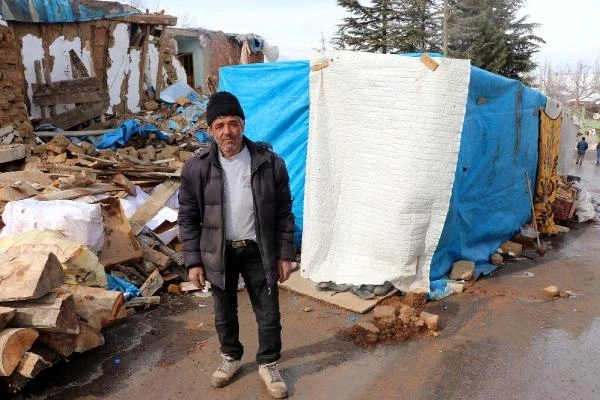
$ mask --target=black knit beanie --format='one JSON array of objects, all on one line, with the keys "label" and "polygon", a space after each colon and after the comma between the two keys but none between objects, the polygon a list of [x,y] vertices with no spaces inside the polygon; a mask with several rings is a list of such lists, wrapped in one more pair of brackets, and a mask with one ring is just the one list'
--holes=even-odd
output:
[{"label": "black knit beanie", "polygon": [[245,120],[245,116],[238,99],[232,94],[225,91],[213,93],[210,97],[207,105],[206,118],[209,128],[215,119],[222,116],[238,116],[244,120]]}]

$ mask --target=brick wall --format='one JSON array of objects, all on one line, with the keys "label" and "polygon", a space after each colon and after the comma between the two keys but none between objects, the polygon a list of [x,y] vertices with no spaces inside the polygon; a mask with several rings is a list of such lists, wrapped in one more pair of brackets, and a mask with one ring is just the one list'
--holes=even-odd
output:
[{"label": "brick wall", "polygon": [[14,128],[18,130],[25,141],[32,138],[32,130],[29,121],[25,103],[24,90],[24,79],[22,70],[19,60],[19,53],[14,35],[8,27],[0,26],[0,128],[5,127],[12,124]]},{"label": "brick wall", "polygon": [[[218,69],[223,66],[236,65],[240,64],[240,57],[242,45],[238,41],[233,38],[228,37],[219,32],[218,32],[210,37],[208,49],[210,54],[209,69],[209,73],[218,83]],[[264,58],[262,51],[257,53],[250,53],[249,59],[249,63],[262,63]]]}]

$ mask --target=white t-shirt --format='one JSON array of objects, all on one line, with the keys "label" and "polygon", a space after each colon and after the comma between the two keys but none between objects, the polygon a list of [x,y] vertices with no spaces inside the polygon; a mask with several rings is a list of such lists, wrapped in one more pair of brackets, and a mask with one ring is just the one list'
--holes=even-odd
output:
[{"label": "white t-shirt", "polygon": [[219,158],[224,174],[224,188],[225,240],[256,240],[254,205],[251,187],[251,157],[246,145],[241,152],[229,158],[224,157],[219,151]]}]

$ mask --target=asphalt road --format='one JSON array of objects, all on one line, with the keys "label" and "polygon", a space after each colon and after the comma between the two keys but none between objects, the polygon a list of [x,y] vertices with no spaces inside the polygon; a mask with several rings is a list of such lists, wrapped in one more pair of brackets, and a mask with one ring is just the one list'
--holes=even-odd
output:
[{"label": "asphalt road", "polygon": [[[358,316],[285,291],[281,292],[284,351],[280,369],[290,388],[290,398],[303,399],[599,399],[600,331],[600,271],[599,224],[587,223],[574,226],[570,233],[552,239],[553,247],[541,260],[532,248],[525,253],[529,258],[509,262],[491,275],[476,282],[463,293],[427,304],[426,310],[440,315],[440,335],[365,350],[341,339],[337,332],[353,324],[352,318],[369,321],[372,315]],[[209,379],[219,359],[218,343],[213,328],[212,299],[187,296],[164,295],[162,306],[135,315],[120,325],[107,330],[105,346],[57,366],[41,375],[18,399],[113,399],[117,400],[218,399],[270,399],[258,376],[253,354],[256,350],[256,326],[246,294],[242,291],[240,305],[242,339],[247,345],[243,368],[235,381],[223,389],[210,388]],[[574,170],[591,193],[600,198],[600,167],[595,166],[595,152],[589,152],[584,165]],[[569,298],[543,299],[542,289],[552,284],[575,293]],[[313,311],[303,312],[309,306]]]}]

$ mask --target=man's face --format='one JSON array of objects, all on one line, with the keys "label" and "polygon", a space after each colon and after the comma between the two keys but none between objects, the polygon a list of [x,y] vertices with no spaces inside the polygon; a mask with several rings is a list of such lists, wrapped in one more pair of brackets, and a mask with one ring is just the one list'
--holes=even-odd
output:
[{"label": "man's face", "polygon": [[230,157],[240,152],[242,144],[242,137],[244,129],[244,120],[237,116],[223,116],[215,119],[209,128],[209,132],[214,138],[219,148],[225,157]]}]

